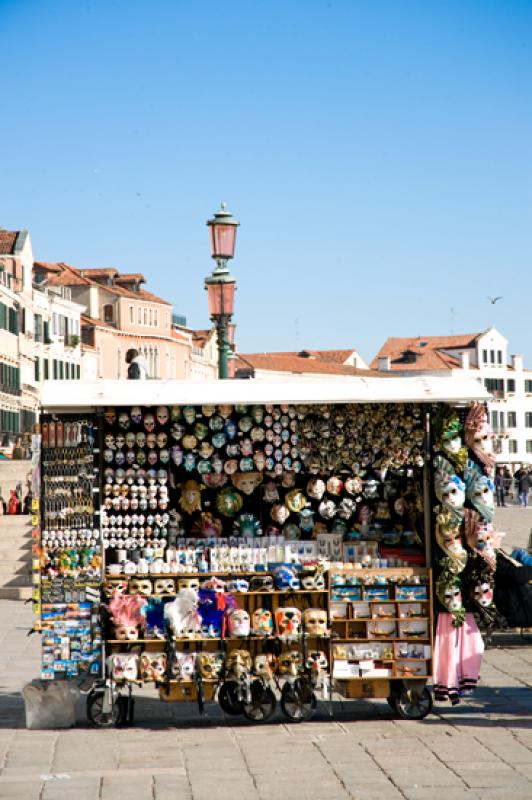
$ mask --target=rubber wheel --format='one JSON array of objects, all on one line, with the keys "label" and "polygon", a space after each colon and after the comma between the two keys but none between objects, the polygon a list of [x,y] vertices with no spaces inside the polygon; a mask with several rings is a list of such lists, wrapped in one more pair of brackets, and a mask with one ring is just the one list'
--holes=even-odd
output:
[{"label": "rubber wheel", "polygon": [[292,685],[287,683],[283,687],[281,695],[281,708],[286,717],[293,721],[301,722],[309,720],[312,716],[317,706],[317,701],[316,696],[306,681],[297,681]]},{"label": "rubber wheel", "polygon": [[90,693],[87,698],[87,716],[90,722],[98,727],[117,727],[121,725],[125,718],[127,706],[127,699],[123,697],[117,697],[110,712],[106,712],[102,711],[106,689],[99,689]]},{"label": "rubber wheel", "polygon": [[250,687],[251,697],[251,703],[243,703],[243,712],[245,717],[251,721],[256,722],[266,722],[274,713],[276,706],[276,699],[273,691],[259,680],[254,680]]},{"label": "rubber wheel", "polygon": [[238,684],[234,681],[228,681],[222,684],[218,692],[218,701],[221,708],[226,714],[234,716],[244,713],[243,702],[239,696],[239,689]]},{"label": "rubber wheel", "polygon": [[387,702],[390,707],[393,711],[397,712],[397,697],[396,695],[392,695],[386,698]]},{"label": "rubber wheel", "polygon": [[403,689],[403,691],[397,695],[395,709],[403,719],[418,720],[424,719],[432,710],[433,704],[433,700],[431,692],[425,687],[420,695],[408,689]]}]

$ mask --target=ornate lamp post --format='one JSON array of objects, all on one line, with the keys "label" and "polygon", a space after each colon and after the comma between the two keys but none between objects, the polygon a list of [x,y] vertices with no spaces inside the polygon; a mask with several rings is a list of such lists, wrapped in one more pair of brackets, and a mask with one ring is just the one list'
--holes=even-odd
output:
[{"label": "ornate lamp post", "polygon": [[240,223],[232,217],[223,202],[220,208],[206,224],[210,227],[211,256],[217,263],[211,275],[205,279],[205,288],[208,294],[209,315],[216,327],[218,342],[218,377],[223,379],[228,377],[228,355],[230,350],[229,333],[229,324],[233,313],[236,284],[236,280],[229,272],[227,261],[233,258],[234,254],[236,235],[236,230]]}]

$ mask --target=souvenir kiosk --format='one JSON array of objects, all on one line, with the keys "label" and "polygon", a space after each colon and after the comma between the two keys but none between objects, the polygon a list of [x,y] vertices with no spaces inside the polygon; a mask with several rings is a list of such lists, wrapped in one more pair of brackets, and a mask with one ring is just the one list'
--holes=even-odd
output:
[{"label": "souvenir kiosk", "polygon": [[435,495],[434,473],[438,458],[454,457],[445,420],[463,419],[470,402],[488,399],[478,381],[423,377],[373,377],[334,381],[263,382],[253,381],[108,381],[82,385],[51,383],[44,386],[39,436],[34,436],[33,596],[36,625],[42,636],[42,678],[54,680],[88,674],[96,678],[88,699],[88,717],[97,725],[122,724],[132,719],[134,687],[151,683],[162,701],[219,702],[225,712],[264,722],[279,703],[288,719],[309,719],[319,699],[384,697],[402,717],[423,718],[433,707],[427,684],[432,675],[434,594],[432,570],[436,508],[452,508],[449,496]]}]

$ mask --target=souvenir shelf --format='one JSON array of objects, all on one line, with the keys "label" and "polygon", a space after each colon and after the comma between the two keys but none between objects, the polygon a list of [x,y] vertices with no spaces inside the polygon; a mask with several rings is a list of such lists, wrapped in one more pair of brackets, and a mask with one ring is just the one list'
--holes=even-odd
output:
[{"label": "souvenir shelf", "polygon": [[[431,674],[432,652],[432,578],[430,569],[414,568],[395,570],[356,570],[343,568],[334,570],[331,577],[332,674],[337,691],[351,697],[354,689],[346,684],[376,678],[382,681],[374,687],[377,696],[390,696],[389,680],[403,679],[427,681]],[[366,688],[363,696],[369,696],[371,689]]]}]

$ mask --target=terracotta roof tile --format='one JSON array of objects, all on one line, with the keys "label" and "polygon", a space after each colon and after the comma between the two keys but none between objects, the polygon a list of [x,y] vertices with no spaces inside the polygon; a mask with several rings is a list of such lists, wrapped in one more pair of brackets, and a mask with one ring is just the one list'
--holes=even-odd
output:
[{"label": "terracotta roof tile", "polygon": [[[265,355],[279,357],[290,357],[313,358],[320,359],[337,363],[341,365],[356,351],[354,347],[350,349],[332,350],[312,350],[304,349],[300,351],[286,351],[280,352],[258,353],[255,355]],[[303,352],[309,355],[302,355]]]},{"label": "terracotta roof tile", "polygon": [[[251,367],[259,370],[289,372],[300,374],[308,373],[315,374],[331,374],[350,376],[369,376],[377,373],[380,377],[384,373],[363,369],[358,369],[322,359],[311,359],[295,355],[270,353],[272,354],[238,354],[237,359],[237,368],[245,369]],[[239,367],[238,361],[242,362]]]},{"label": "terracotta roof tile", "polygon": [[122,282],[141,282],[145,284],[146,280],[143,274],[139,273],[122,273],[117,276],[116,280]]},{"label": "terracotta roof tile", "polygon": [[[370,365],[375,370],[378,366],[379,358],[388,356],[391,360],[391,369],[397,371],[447,370],[460,367],[460,360],[458,356],[451,355],[444,350],[472,349],[481,333],[449,336],[439,336],[402,338],[394,337],[388,338]],[[416,355],[415,361],[410,362],[404,359],[404,353],[407,351]]]},{"label": "terracotta roof tile", "polygon": [[[50,277],[49,282],[52,285],[62,285],[66,286],[81,285],[93,285],[103,289],[112,294],[133,299],[142,299],[151,302],[161,303],[166,305],[171,306],[170,302],[159,297],[145,290],[141,289],[137,291],[133,291],[117,285],[109,286],[103,286],[85,273],[91,273],[91,270],[79,269],[67,264],[61,262],[56,265],[61,268],[61,272]],[[103,276],[106,274],[105,270],[96,270]]]},{"label": "terracotta roof tile", "polygon": [[84,268],[80,270],[80,271],[84,277],[91,279],[101,277],[109,277],[113,278],[119,274],[118,270],[114,268]]},{"label": "terracotta roof tile", "polygon": [[8,231],[4,229],[0,229],[0,254],[4,255],[8,255],[13,254],[16,242],[19,232],[17,231]]},{"label": "terracotta roof tile", "polygon": [[62,271],[61,267],[57,264],[53,263],[38,261],[39,262],[34,262],[33,266],[34,270],[36,268],[46,271],[50,272],[59,273]]}]

